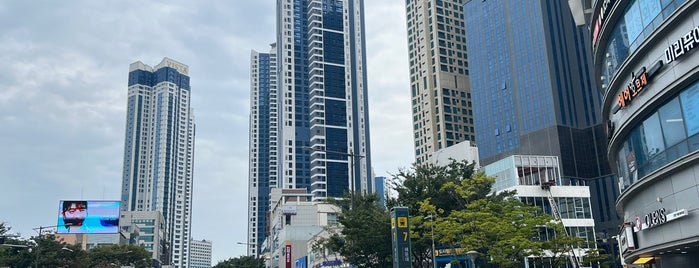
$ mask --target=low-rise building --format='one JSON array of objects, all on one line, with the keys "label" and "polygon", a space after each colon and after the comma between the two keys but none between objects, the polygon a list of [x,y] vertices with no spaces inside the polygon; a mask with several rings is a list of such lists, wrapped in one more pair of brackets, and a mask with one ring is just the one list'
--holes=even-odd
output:
[{"label": "low-rise building", "polygon": [[[590,188],[581,183],[561,177],[559,157],[554,156],[513,155],[483,167],[484,172],[489,176],[494,176],[496,180],[493,186],[493,191],[498,192],[509,190],[516,190],[516,196],[524,203],[539,207],[546,213],[551,215],[560,220],[565,228],[568,235],[582,238],[594,246],[595,239],[595,225],[592,214],[590,199]],[[584,248],[577,248],[573,251],[576,257],[581,258],[588,249]],[[541,234],[543,238],[551,239],[549,232]],[[528,264],[531,259],[527,259]]]},{"label": "low-rise building", "polygon": [[210,268],[212,259],[212,242],[205,240],[198,240],[192,239],[190,242],[190,263],[189,268]]},{"label": "low-rise building", "polygon": [[122,211],[120,217],[120,228],[124,230],[130,230],[127,244],[136,245],[141,245],[147,250],[152,253],[152,259],[156,267],[165,264],[169,264],[170,262],[168,237],[166,231],[164,218],[159,211]]},{"label": "low-rise building", "polygon": [[266,267],[276,268],[281,267],[290,267],[286,265],[293,265],[300,259],[309,255],[309,241],[323,231],[325,226],[336,224],[338,216],[341,211],[339,207],[318,201],[312,201],[314,195],[309,193],[304,189],[272,189],[271,193],[270,224],[270,233],[269,240],[265,244],[270,248],[263,251],[269,252],[269,258]]}]

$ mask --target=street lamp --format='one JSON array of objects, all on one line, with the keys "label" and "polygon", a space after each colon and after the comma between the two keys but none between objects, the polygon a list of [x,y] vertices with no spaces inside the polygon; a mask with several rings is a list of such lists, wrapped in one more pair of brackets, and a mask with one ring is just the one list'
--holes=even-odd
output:
[{"label": "street lamp", "polygon": [[61,226],[70,226],[73,224],[71,223],[66,223],[62,225],[42,226],[32,229],[38,232],[38,238],[36,242],[36,249],[35,268],[38,268],[39,264],[40,253],[39,250],[40,248],[39,243],[42,238],[43,230],[47,228],[53,228]]},{"label": "street lamp", "polygon": [[[256,247],[257,245],[253,243],[240,242],[236,242],[236,244],[243,245],[245,245],[249,247],[252,246],[252,247]],[[258,251],[256,252],[259,252],[259,248]]]},{"label": "street lamp", "polygon": [[431,221],[431,233],[432,251],[431,256],[432,254],[432,266],[435,268],[436,268],[435,250],[434,231],[434,217],[431,213],[430,215],[424,217],[424,219],[425,219],[429,218]]},{"label": "street lamp", "polygon": [[353,153],[352,149],[348,152],[335,151],[322,149],[317,149],[312,147],[304,146],[303,148],[307,150],[318,152],[331,153],[347,156],[349,160],[351,176],[350,183],[351,205],[350,209],[354,207],[354,195],[356,183],[355,178],[355,168],[354,161],[355,157],[362,158],[366,156]]}]

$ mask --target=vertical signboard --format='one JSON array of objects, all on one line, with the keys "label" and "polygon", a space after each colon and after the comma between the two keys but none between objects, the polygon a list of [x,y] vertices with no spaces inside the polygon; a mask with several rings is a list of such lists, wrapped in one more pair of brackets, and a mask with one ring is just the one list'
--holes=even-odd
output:
[{"label": "vertical signboard", "polygon": [[407,207],[395,207],[391,209],[391,227],[393,251],[393,268],[407,268],[411,267],[411,247],[410,242],[409,215]]},{"label": "vertical signboard", "polygon": [[288,268],[292,268],[292,254],[291,241],[286,241],[286,244],[284,249],[285,261],[285,267]]}]

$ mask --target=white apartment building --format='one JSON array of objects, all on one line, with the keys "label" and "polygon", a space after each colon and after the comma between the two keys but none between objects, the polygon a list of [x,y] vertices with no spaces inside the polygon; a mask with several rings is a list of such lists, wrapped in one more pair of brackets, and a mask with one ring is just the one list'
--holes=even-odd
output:
[{"label": "white apartment building", "polygon": [[210,268],[212,260],[212,242],[205,240],[198,240],[192,239],[190,242],[190,261],[189,268]]},{"label": "white apartment building", "polygon": [[188,66],[165,57],[158,65],[152,67],[139,61],[130,65],[128,83],[128,96],[121,200],[121,211],[158,211],[162,213],[170,247],[170,264],[177,267],[187,267],[191,220],[194,136],[194,115],[190,106],[191,92]]}]

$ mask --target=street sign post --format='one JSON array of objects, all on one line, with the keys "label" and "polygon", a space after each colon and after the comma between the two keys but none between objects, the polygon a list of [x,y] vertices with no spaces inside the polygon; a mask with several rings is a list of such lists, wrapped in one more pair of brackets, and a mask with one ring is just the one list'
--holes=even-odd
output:
[{"label": "street sign post", "polygon": [[408,207],[395,207],[391,209],[391,228],[392,234],[393,256],[393,268],[407,268],[411,267],[411,245],[410,240],[409,217]]}]

